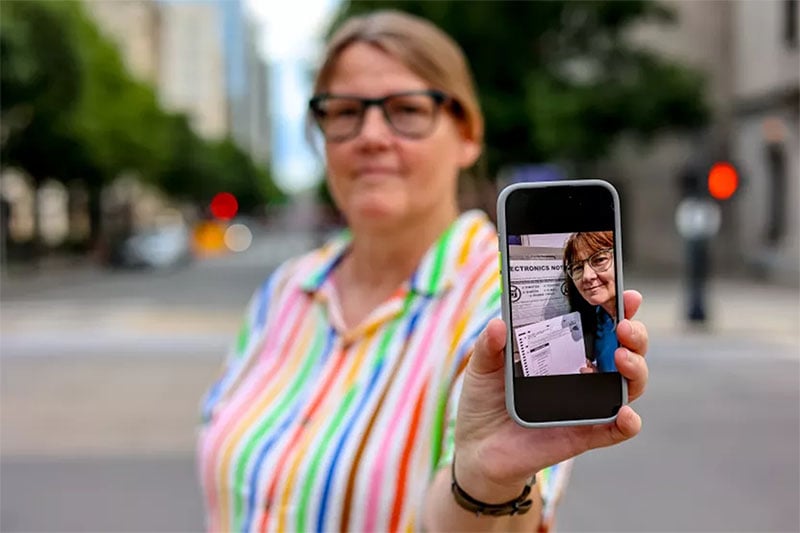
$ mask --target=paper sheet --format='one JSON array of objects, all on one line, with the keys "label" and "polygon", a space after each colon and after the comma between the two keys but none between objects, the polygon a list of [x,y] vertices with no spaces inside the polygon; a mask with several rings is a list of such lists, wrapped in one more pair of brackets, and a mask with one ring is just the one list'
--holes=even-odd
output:
[{"label": "paper sheet", "polygon": [[580,317],[579,312],[573,312],[546,320],[514,328],[514,333],[520,352],[520,359],[524,377],[579,373],[581,368],[586,366],[586,356]]}]

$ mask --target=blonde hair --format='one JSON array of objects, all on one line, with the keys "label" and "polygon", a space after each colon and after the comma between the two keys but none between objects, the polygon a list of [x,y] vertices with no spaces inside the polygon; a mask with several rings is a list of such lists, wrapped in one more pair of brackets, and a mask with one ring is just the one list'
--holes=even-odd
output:
[{"label": "blonde hair", "polygon": [[366,43],[376,47],[399,61],[415,74],[428,83],[434,89],[443,91],[455,100],[455,105],[451,106],[451,113],[467,127],[465,133],[471,141],[482,143],[484,131],[483,117],[479,106],[471,73],[463,52],[456,42],[435,25],[424,19],[394,10],[382,10],[350,18],[334,33],[329,42],[314,84],[314,94],[324,93],[335,69],[336,62],[343,51],[352,44],[359,42]]}]

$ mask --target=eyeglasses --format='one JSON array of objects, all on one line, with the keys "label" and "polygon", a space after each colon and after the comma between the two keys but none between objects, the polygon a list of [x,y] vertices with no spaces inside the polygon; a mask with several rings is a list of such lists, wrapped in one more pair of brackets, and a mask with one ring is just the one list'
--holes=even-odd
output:
[{"label": "eyeglasses", "polygon": [[593,270],[598,273],[606,271],[611,266],[613,259],[612,249],[603,249],[591,255],[587,258],[583,260],[568,264],[566,268],[568,275],[576,282],[582,279],[584,272],[584,266],[587,262]]},{"label": "eyeglasses", "polygon": [[309,106],[318,125],[328,142],[343,142],[356,137],[361,132],[367,109],[373,105],[381,108],[385,120],[395,133],[406,138],[419,139],[428,136],[434,130],[441,106],[449,102],[455,102],[451,97],[442,92],[434,90],[421,90],[396,93],[380,98],[363,98],[346,95],[320,94],[313,97],[309,102]]}]

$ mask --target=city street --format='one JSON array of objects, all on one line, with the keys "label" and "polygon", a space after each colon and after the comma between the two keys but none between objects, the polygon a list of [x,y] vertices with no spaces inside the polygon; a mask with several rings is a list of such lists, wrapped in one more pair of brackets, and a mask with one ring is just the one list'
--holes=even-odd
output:
[{"label": "city street", "polygon": [[[0,363],[3,368],[0,395],[0,531],[201,531],[202,506],[196,482],[193,449],[198,400],[218,370],[223,352],[232,339],[249,294],[278,261],[308,243],[294,239],[262,239],[242,255],[205,260],[173,272],[110,272],[86,266],[57,269],[25,278],[18,273],[3,278],[0,296]],[[649,325],[651,382],[647,395],[635,405],[644,418],[643,434],[627,444],[579,457],[556,521],[559,531],[799,531],[800,522],[800,297],[796,288],[774,287],[738,281],[717,282],[711,287],[709,304],[713,321],[706,330],[687,329],[681,321],[682,285],[674,280],[651,280],[631,272],[625,283],[645,294],[641,317]]]}]

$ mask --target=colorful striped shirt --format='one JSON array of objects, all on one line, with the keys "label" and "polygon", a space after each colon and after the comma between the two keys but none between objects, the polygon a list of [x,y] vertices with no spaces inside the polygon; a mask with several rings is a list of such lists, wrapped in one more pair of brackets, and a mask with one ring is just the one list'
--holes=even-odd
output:
[{"label": "colorful striped shirt", "polygon": [[[389,298],[355,328],[344,327],[331,273],[348,249],[351,238],[346,232],[323,247],[279,267],[253,295],[239,336],[227,359],[221,377],[205,396],[198,452],[198,460],[210,531],[410,531],[421,528],[421,511],[426,491],[436,471],[452,462],[455,418],[461,379],[473,342],[490,319],[500,315],[500,292],[497,237],[493,226],[482,212],[470,211],[458,218],[425,255],[414,274]],[[568,462],[540,473],[537,484],[546,502],[544,519],[547,525],[569,470]]]}]

